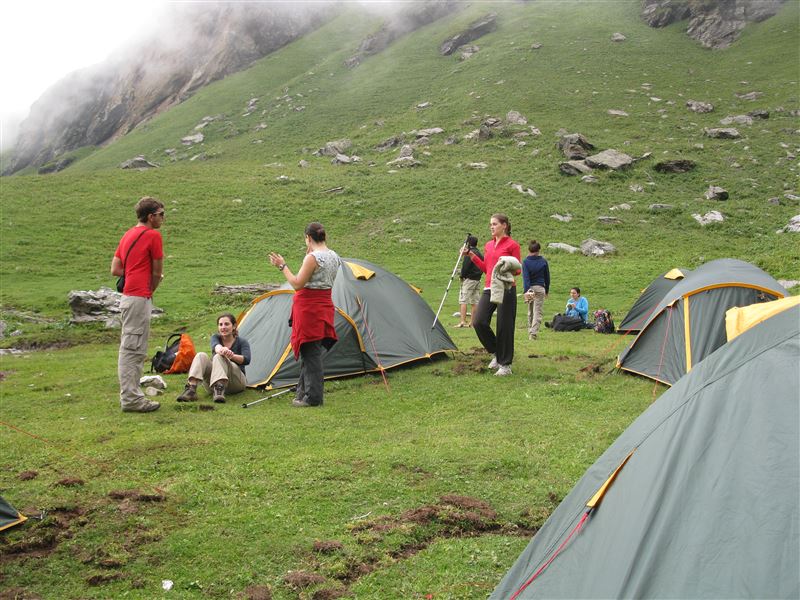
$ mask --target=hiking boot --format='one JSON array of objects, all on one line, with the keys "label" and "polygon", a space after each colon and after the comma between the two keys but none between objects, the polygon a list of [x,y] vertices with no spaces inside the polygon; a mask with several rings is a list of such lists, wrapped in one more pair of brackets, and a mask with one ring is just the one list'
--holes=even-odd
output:
[{"label": "hiking boot", "polygon": [[499,364],[495,356],[494,355],[491,361],[488,365],[487,368],[491,370],[498,368]]},{"label": "hiking boot", "polygon": [[144,413],[156,411],[160,408],[160,403],[156,401],[144,400],[143,402],[137,405],[133,406],[122,406],[122,412],[131,412]]},{"label": "hiking boot", "polygon": [[536,340],[537,338],[537,334],[535,333],[529,333],[528,339],[531,340]]},{"label": "hiking boot", "polygon": [[309,407],[311,406],[306,400],[297,398],[292,401],[292,406],[297,407]]},{"label": "hiking boot", "polygon": [[512,371],[509,365],[500,365],[496,373],[495,372],[495,376],[507,376],[512,374]]},{"label": "hiking boot", "polygon": [[213,398],[213,402],[218,403],[225,403],[226,401],[224,393],[226,384],[222,382],[217,382],[212,386]]},{"label": "hiking boot", "polygon": [[552,328],[552,323],[550,322],[545,322],[545,327],[548,328]]},{"label": "hiking boot", "polygon": [[197,400],[197,385],[195,384],[186,383],[183,392],[176,398],[177,402],[192,402]]}]

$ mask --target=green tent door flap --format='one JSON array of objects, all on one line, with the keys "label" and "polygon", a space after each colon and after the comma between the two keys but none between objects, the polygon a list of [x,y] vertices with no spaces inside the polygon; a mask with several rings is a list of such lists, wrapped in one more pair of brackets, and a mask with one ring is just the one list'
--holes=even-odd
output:
[{"label": "green tent door flap", "polygon": [[0,531],[10,528],[27,520],[25,516],[20,513],[0,495]]}]

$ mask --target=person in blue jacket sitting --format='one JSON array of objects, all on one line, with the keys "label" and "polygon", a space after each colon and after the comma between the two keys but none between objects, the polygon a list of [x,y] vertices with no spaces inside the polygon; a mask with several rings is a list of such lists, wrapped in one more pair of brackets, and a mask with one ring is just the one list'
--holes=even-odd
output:
[{"label": "person in blue jacket sitting", "polygon": [[574,286],[570,291],[570,297],[567,301],[565,311],[565,316],[570,317],[579,317],[584,323],[588,322],[589,305],[587,299],[581,295],[580,288]]}]

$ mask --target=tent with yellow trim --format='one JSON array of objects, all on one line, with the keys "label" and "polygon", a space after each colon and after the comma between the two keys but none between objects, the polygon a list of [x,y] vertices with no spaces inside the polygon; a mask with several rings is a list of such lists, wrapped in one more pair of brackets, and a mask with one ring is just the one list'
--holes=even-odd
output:
[{"label": "tent with yellow trim", "polygon": [[25,521],[27,518],[20,513],[0,495],[0,531],[12,527]]},{"label": "tent with yellow trim", "polygon": [[491,595],[492,600],[528,600],[536,598],[799,598],[800,594],[800,377],[800,305],[795,305],[761,322],[718,349],[662,395],[591,466],[539,530]]},{"label": "tent with yellow trim", "polygon": [[677,283],[692,271],[684,268],[673,268],[655,278],[641,293],[637,300],[617,327],[617,333],[639,332],[657,305],[663,298]]},{"label": "tent with yellow trim", "polygon": [[634,340],[618,357],[617,368],[642,375],[669,385],[673,384],[712,352],[727,342],[725,320],[727,309],[776,300],[787,295],[786,290],[771,276],[754,265],[736,259],[717,259],[697,268],[672,287],[655,307]]},{"label": "tent with yellow trim", "polygon": [[[421,296],[420,291],[385,269],[363,260],[343,258],[331,293],[336,312],[334,322],[339,341],[324,355],[325,379],[381,371],[457,349],[455,345],[439,321],[434,328],[434,313]],[[299,376],[300,362],[296,361],[290,344],[291,330],[288,324],[294,291],[287,283],[281,289],[269,292],[255,299],[239,318],[238,331],[250,343],[252,358],[247,368],[248,386],[274,388],[295,385]]]}]

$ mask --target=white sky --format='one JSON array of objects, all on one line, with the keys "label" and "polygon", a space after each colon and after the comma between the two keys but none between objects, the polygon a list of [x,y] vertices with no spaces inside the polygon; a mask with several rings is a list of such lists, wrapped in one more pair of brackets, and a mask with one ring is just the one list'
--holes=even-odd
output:
[{"label": "white sky", "polygon": [[0,146],[5,150],[13,143],[19,122],[27,116],[30,107],[46,89],[71,72],[103,61],[115,50],[153,23],[168,0],[136,0],[132,2],[119,0],[5,0],[0,7]]}]

